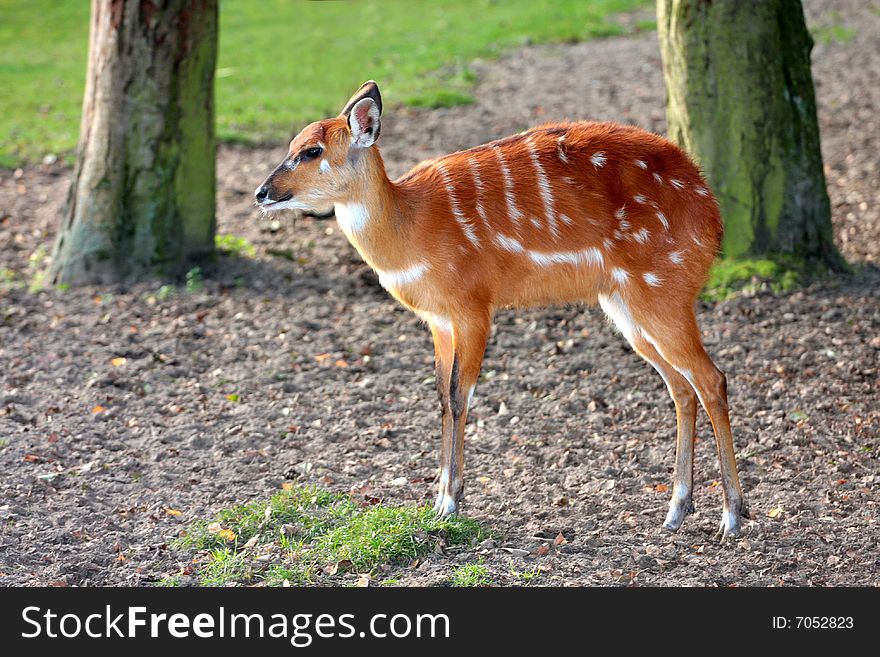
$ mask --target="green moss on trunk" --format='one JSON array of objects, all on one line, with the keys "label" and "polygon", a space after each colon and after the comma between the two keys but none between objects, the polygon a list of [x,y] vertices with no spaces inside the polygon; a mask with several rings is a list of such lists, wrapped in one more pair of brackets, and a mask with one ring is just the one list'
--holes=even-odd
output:
[{"label": "green moss on trunk", "polygon": [[703,168],[718,199],[725,222],[724,254],[731,257],[766,254],[787,254],[794,257],[819,260],[836,267],[842,263],[833,243],[829,204],[823,171],[810,61],[811,42],[799,0],[658,0],[658,23],[668,97],[667,114],[670,136],[692,154]]},{"label": "green moss on trunk", "polygon": [[215,196],[214,73],[217,45],[217,0],[169,0],[159,10],[154,3],[135,0],[93,1],[89,65],[79,146],[72,184],[50,267],[53,283],[99,283],[156,273],[181,275],[192,259],[211,254],[214,248]]}]

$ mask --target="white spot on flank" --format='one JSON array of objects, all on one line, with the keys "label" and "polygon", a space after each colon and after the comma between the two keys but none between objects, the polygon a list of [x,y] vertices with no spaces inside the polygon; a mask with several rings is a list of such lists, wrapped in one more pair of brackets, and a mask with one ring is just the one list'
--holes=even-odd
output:
[{"label": "white spot on flank", "polygon": [[660,211],[657,211],[656,214],[657,217],[661,222],[664,227],[665,230],[669,230],[669,223],[664,213]]},{"label": "white spot on flank", "polygon": [[643,227],[637,231],[634,235],[635,240],[642,244],[646,243],[650,235],[650,231]]},{"label": "white spot on flank", "polygon": [[631,226],[630,222],[628,220],[624,219],[620,221],[619,226],[621,230],[628,230]]},{"label": "white spot on flank", "polygon": [[607,159],[605,153],[602,151],[598,151],[591,156],[591,161],[595,168],[599,168],[603,167]]},{"label": "white spot on flank", "polygon": [[533,217],[530,220],[533,226],[537,228],[541,228],[541,223],[537,218]]},{"label": "white spot on flank", "polygon": [[551,252],[547,253],[535,251],[529,251],[528,255],[534,263],[544,266],[556,264],[569,264],[577,266],[584,264],[600,266],[604,266],[604,257],[601,251],[595,247],[591,247],[580,251],[556,252]]},{"label": "white spot on flank", "polygon": [[647,201],[646,197],[640,194],[638,194],[633,196],[633,198],[636,203],[643,204]]},{"label": "white spot on flank", "polygon": [[328,161],[323,159],[322,159],[319,166],[319,169],[321,173],[328,173],[331,171],[331,167]]},{"label": "white spot on flank", "polygon": [[604,246],[606,250],[610,250],[614,248],[614,244],[612,240],[608,238],[604,238],[603,243]]},{"label": "white spot on flank", "polygon": [[615,240],[619,240],[622,239],[623,235],[620,230],[615,229],[613,232],[613,236]]},{"label": "white spot on flank", "polygon": [[615,218],[621,221],[623,221],[626,217],[625,211],[625,207],[621,207],[621,208],[615,211]]},{"label": "white spot on flank", "polygon": [[702,248],[703,244],[697,236],[693,236],[692,238],[694,243],[698,246]]},{"label": "white spot on flank", "polygon": [[694,191],[699,195],[702,196],[706,196],[708,195],[708,191],[705,187],[699,186],[700,187],[696,187]]},{"label": "white spot on flank", "polygon": [[559,232],[556,220],[554,206],[554,200],[551,185],[541,164],[535,145],[531,136],[526,141],[535,172],[537,181],[545,212],[546,219],[550,230],[554,237],[559,237]]},{"label": "white spot on flank", "polygon": [[650,272],[643,273],[643,278],[647,284],[653,287],[659,286],[662,282],[660,278],[654,274]]},{"label": "white spot on flank", "polygon": [[637,159],[633,161],[638,167],[644,170],[647,169],[647,165],[644,161],[640,159]]},{"label": "white spot on flank", "polygon": [[683,262],[683,255],[680,251],[676,251],[669,254],[669,258],[672,263],[678,265]]},{"label": "white spot on flank", "polygon": [[654,180],[658,185],[662,184],[662,180],[661,176],[658,173],[654,172],[653,175]]},{"label": "white spot on flank", "polygon": [[428,269],[427,264],[420,262],[401,270],[389,271],[383,271],[377,270],[380,283],[385,289],[389,290],[413,283],[419,280]]},{"label": "white spot on flank", "polygon": [[571,218],[564,214],[560,214],[560,220],[564,223],[568,225],[570,225],[574,222]]},{"label": "white spot on flank", "polygon": [[524,249],[521,243],[515,239],[499,233],[495,235],[496,242],[503,248],[511,252],[523,252]]},{"label": "white spot on flank", "polygon": [[615,291],[610,295],[600,294],[598,298],[600,305],[605,313],[629,342],[632,343],[636,335],[639,330],[633,319],[628,307],[619,293]]},{"label": "white spot on flank", "polygon": [[493,148],[500,166],[504,183],[504,192],[509,220],[517,224],[524,214],[517,208],[515,198],[513,191],[513,180],[509,169],[500,147],[496,144]]},{"label": "white spot on flank", "polygon": [[612,268],[611,273],[612,277],[617,283],[622,284],[627,284],[629,277],[629,273],[625,270],[621,268]]},{"label": "white spot on flank", "polygon": [[446,168],[443,164],[436,164],[437,168],[444,182],[453,216],[462,229],[466,237],[475,247],[479,248],[480,241],[473,226],[461,211],[450,177]]},{"label": "white spot on flank", "polygon": [[350,236],[363,230],[367,223],[369,218],[366,207],[361,203],[339,203],[335,204],[335,215],[340,228],[343,232]]},{"label": "white spot on flank", "polygon": [[564,183],[571,185],[575,185],[576,183],[574,179],[572,177],[568,176],[564,176],[562,179]]},{"label": "white spot on flank", "polygon": [[681,181],[677,179],[670,179],[670,184],[674,187],[678,189],[683,189],[685,184]]}]

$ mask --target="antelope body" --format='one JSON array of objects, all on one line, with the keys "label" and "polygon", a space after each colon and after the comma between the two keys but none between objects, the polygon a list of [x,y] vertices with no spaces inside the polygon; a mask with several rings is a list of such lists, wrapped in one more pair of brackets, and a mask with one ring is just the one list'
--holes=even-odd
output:
[{"label": "antelope body", "polygon": [[676,531],[692,509],[693,461],[697,400],[705,408],[713,425],[721,468],[724,505],[719,535],[739,536],[744,509],[728,415],[726,379],[704,351],[693,307],[720,244],[723,229],[717,205],[695,164],[671,142],[640,129],[608,123],[574,123],[545,125],[514,136],[419,164],[393,183],[387,176],[378,146],[382,100],[375,81],[362,86],[337,117],[308,125],[290,144],[288,155],[256,192],[257,203],[265,212],[283,209],[309,210],[334,204],[339,226],[391,295],[422,318],[431,329],[442,414],[441,472],[435,510],[441,515],[456,514],[463,488],[463,436],[468,408],[480,369],[495,309],[597,301],[633,348],[661,374],[676,405],[677,441],[673,494],[663,527]]}]

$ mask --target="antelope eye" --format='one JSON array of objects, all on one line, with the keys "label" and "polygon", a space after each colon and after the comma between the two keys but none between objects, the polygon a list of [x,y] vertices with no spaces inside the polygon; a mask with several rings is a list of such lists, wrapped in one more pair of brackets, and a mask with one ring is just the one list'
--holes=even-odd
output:
[{"label": "antelope eye", "polygon": [[320,147],[312,147],[304,151],[302,155],[303,159],[313,159],[321,155],[324,150]]}]

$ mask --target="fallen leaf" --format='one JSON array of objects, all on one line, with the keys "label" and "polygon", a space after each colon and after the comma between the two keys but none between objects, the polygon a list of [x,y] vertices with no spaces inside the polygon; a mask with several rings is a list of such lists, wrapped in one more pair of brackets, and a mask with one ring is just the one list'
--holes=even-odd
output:
[{"label": "fallen leaf", "polygon": [[323,353],[316,356],[315,355],[315,360],[318,362],[322,362],[330,358],[331,354],[327,353]]},{"label": "fallen leaf", "polygon": [[655,492],[662,493],[664,493],[668,491],[668,485],[664,484],[656,484],[654,487]]},{"label": "fallen leaf", "polygon": [[111,360],[111,364],[116,367],[119,367],[123,365],[128,361],[125,357],[116,357],[112,359]]},{"label": "fallen leaf", "polygon": [[42,462],[42,457],[34,454],[26,454],[23,458],[24,461],[32,463],[38,463]]},{"label": "fallen leaf", "polygon": [[166,508],[165,510],[168,515],[174,516],[178,516],[182,515],[182,511],[171,508]]},{"label": "fallen leaf", "polygon": [[334,362],[335,367],[340,368],[345,368],[349,367],[349,363],[345,360],[343,359],[339,359]]},{"label": "fallen leaf", "polygon": [[280,485],[282,489],[288,491],[292,490],[294,488],[294,484],[291,482],[284,482]]},{"label": "fallen leaf", "polygon": [[549,548],[546,544],[542,544],[535,550],[535,554],[538,556],[544,556],[549,553]]},{"label": "fallen leaf", "polygon": [[784,510],[780,507],[776,507],[771,509],[770,509],[767,514],[769,518],[776,518],[782,514]]},{"label": "fallen leaf", "polygon": [[216,532],[217,536],[224,539],[228,541],[232,541],[236,539],[237,535],[232,530],[228,529],[221,529],[220,531]]},{"label": "fallen leaf", "polygon": [[564,535],[560,532],[554,540],[554,545],[558,546],[560,545],[567,544],[568,542]]},{"label": "fallen leaf", "polygon": [[215,534],[222,530],[222,525],[218,522],[215,522],[208,524],[206,528],[209,533]]},{"label": "fallen leaf", "polygon": [[232,402],[238,402],[240,401],[240,397],[238,394],[234,393],[230,393],[226,395],[226,399]]},{"label": "fallen leaf", "polygon": [[370,583],[370,575],[361,575],[357,580],[355,584],[356,587],[368,587]]},{"label": "fallen leaf", "polygon": [[107,409],[106,408],[100,405],[95,405],[91,410],[92,414],[97,414],[105,411]]}]

